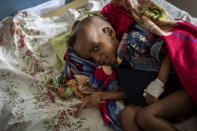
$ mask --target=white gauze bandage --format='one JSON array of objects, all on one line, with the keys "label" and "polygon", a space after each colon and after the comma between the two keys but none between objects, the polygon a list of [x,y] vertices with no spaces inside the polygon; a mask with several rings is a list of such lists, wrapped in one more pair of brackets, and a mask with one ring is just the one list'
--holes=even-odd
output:
[{"label": "white gauze bandage", "polygon": [[163,87],[164,85],[162,81],[161,82],[158,78],[153,81],[148,85],[146,91],[147,89],[147,93],[157,98],[164,92],[164,88]]}]

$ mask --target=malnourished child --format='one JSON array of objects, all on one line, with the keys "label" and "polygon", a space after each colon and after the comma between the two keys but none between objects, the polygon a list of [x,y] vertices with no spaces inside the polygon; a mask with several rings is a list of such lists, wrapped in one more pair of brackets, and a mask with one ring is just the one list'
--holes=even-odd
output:
[{"label": "malnourished child", "polygon": [[[89,17],[75,23],[72,35],[69,41],[69,46],[76,55],[82,58],[93,62],[98,65],[114,65],[117,61],[117,54],[118,56],[118,66],[117,73],[120,85],[124,88],[129,98],[135,105],[126,107],[121,114],[121,121],[124,130],[131,130],[129,129],[138,130],[142,129],[145,130],[176,130],[167,120],[166,118],[171,118],[186,114],[192,114],[195,110],[195,106],[191,98],[182,86],[176,74],[170,74],[171,70],[171,63],[168,54],[162,41],[159,37],[154,35],[144,28],[136,23],[133,23],[132,28],[134,29],[122,38],[122,43],[127,43],[126,51],[125,49],[116,38],[116,32],[112,26],[107,21],[101,17]],[[119,91],[117,92],[102,92],[96,95],[93,94],[90,98],[97,97],[95,98],[103,100],[116,99],[124,98],[124,91]],[[85,105],[90,105],[94,103],[93,99],[89,99],[83,104],[79,110],[79,113]],[[154,50],[151,55],[152,48],[158,44],[155,57],[154,56]],[[157,39],[151,43],[147,37],[147,35]],[[142,66],[137,60],[143,60],[143,62],[149,62]],[[167,97],[160,100],[158,99],[162,95]],[[170,89],[174,87],[174,91]],[[133,43],[133,41],[138,43],[139,44]],[[145,91],[146,96],[143,95]],[[161,32],[162,34],[167,32]],[[166,92],[166,95],[162,94]],[[139,37],[134,37],[138,35]],[[117,49],[122,49],[122,51]]]}]

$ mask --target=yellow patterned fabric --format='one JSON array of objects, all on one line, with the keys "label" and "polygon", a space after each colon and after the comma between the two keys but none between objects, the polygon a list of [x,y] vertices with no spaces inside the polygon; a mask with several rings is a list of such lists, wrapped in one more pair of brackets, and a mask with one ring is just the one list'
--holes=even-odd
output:
[{"label": "yellow patterned fabric", "polygon": [[[177,26],[176,21],[175,19],[163,9],[153,2],[154,1],[148,0],[113,0],[113,5],[119,7],[123,8],[129,12],[131,12],[132,15],[135,21],[142,27],[148,30],[152,33],[159,36],[166,36],[170,35],[173,28]],[[121,1],[121,5],[120,3]]]},{"label": "yellow patterned fabric", "polygon": [[117,57],[117,63],[120,64],[122,63],[123,59],[124,58]]},{"label": "yellow patterned fabric", "polygon": [[167,16],[165,12],[162,8],[154,6],[152,7],[144,7],[141,12],[143,14],[147,16],[152,18],[153,19],[157,21],[163,21],[167,20]]}]

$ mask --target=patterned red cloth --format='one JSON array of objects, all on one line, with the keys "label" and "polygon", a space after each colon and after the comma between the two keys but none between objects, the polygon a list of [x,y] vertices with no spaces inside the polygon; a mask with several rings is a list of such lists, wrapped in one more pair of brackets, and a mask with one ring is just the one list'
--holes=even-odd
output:
[{"label": "patterned red cloth", "polygon": [[171,32],[173,32],[171,35],[162,37],[165,41],[169,54],[170,58],[175,69],[184,87],[189,94],[192,98],[196,105],[197,105],[197,27],[185,21],[181,22],[178,22],[178,27]]},{"label": "patterned red cloth", "polygon": [[108,86],[110,83],[111,82],[115,80],[116,80],[116,74],[114,70],[111,71],[113,72],[109,75],[108,75],[104,72],[103,67],[101,67],[94,70],[94,75],[97,81],[103,81],[101,87],[102,88],[108,88]]},{"label": "patterned red cloth", "polygon": [[[64,56],[64,58],[66,62],[65,69],[66,73],[70,78],[74,78],[74,72],[70,69],[73,68],[77,73],[75,74],[84,74],[88,76],[90,76],[90,84],[92,88],[98,88],[102,91],[109,91],[107,92],[113,91],[117,91],[119,88],[118,84],[116,80],[116,74],[114,70],[111,71],[113,72],[109,75],[108,75],[104,72],[103,67],[97,68],[97,65],[87,60],[81,58],[74,54],[71,49],[68,48]],[[117,131],[120,131],[121,129],[119,117],[120,111],[121,113],[121,109],[115,102],[115,101],[108,100],[103,102],[102,101],[100,111],[103,119],[105,123],[109,125],[112,128]]]},{"label": "patterned red cloth", "polygon": [[108,103],[111,103],[111,101],[106,101],[108,102],[104,102],[100,103],[100,112],[103,119],[106,124],[111,124],[109,123],[113,122],[110,117],[109,114],[107,107]]},{"label": "patterned red cloth", "polygon": [[[192,98],[196,105],[197,105],[197,56],[197,27],[185,21],[181,22],[177,22],[178,26],[173,30],[172,29],[172,34],[168,36],[162,36],[161,38],[165,41],[171,61],[178,75],[178,76],[186,90]],[[125,9],[113,7],[113,5],[109,4],[103,8],[102,12],[101,12],[103,16],[107,18],[106,20],[113,26],[117,33],[117,38],[120,40],[122,36],[125,32],[127,33],[129,32],[129,28],[132,22],[134,22],[133,16],[124,10]]]},{"label": "patterned red cloth", "polygon": [[134,20],[132,15],[128,12],[122,8],[118,8],[113,6],[112,4],[110,4],[106,5],[102,10],[101,13],[107,20],[115,29],[116,33],[117,36],[116,36],[118,40],[122,40],[121,39],[124,33],[128,33],[129,32],[129,28],[131,24]]}]

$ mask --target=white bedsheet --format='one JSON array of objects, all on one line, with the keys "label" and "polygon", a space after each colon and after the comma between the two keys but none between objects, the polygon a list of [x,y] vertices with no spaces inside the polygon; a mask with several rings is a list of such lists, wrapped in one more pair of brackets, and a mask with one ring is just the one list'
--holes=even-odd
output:
[{"label": "white bedsheet", "polygon": [[[75,16],[68,12],[65,16],[57,18],[49,18],[45,19],[27,12],[20,12],[13,17],[9,17],[3,20],[0,25],[0,97],[0,130],[19,131],[25,130],[30,131],[42,131],[50,129],[56,130],[86,130],[93,129],[110,130],[103,122],[97,109],[89,109],[84,111],[79,119],[73,118],[73,113],[74,109],[70,106],[80,102],[76,99],[72,99],[67,101],[63,101],[54,94],[48,91],[44,86],[46,82],[47,78],[54,76],[58,74],[57,68],[57,58],[52,46],[48,43],[48,39],[67,31],[74,20]],[[85,118],[87,113],[89,119]]]},{"label": "white bedsheet", "polygon": [[[77,16],[68,11],[64,16],[52,18],[43,18],[27,12],[20,12],[13,17],[8,17],[1,21],[0,26],[0,131],[43,131],[47,130],[86,131],[86,130],[93,131],[110,131],[111,129],[105,125],[99,113],[98,109],[84,109],[80,118],[74,118],[72,105],[80,102],[76,99],[66,100],[62,100],[54,94],[47,90],[44,86],[46,82],[47,78],[57,75],[59,73],[57,69],[57,58],[55,52],[52,47],[48,42],[49,38],[59,35],[69,30],[76,17]],[[196,25],[197,25],[197,18],[192,18],[185,12],[162,0],[153,0],[163,7],[172,15],[176,18],[184,19]],[[184,126],[180,125],[182,129],[190,129],[187,131],[191,131],[197,128],[197,127],[191,128],[192,123],[195,118],[186,122]]]},{"label": "white bedsheet", "polygon": [[182,19],[187,21],[197,26],[197,18],[191,17],[191,15],[187,12],[183,10],[178,8],[170,3],[164,0],[151,0],[153,1],[158,5],[162,7],[172,16],[176,19]]}]

